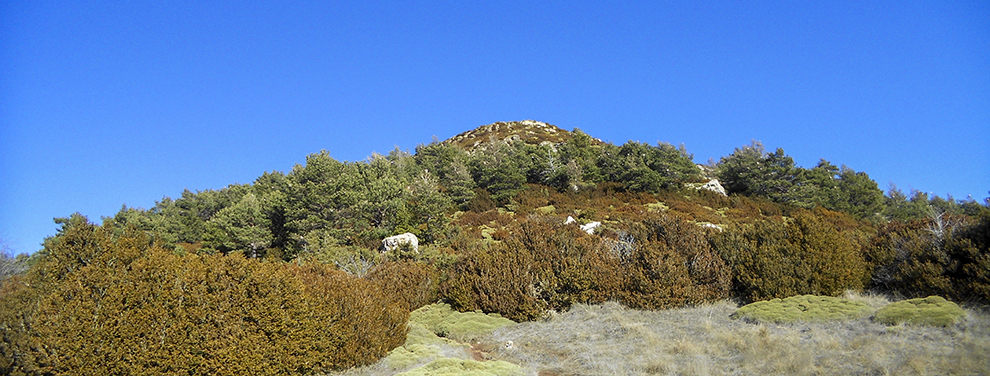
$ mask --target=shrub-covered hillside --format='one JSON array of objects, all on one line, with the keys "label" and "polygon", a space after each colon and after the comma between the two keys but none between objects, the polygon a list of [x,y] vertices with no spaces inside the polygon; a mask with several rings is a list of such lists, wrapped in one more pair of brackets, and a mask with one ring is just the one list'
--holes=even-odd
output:
[{"label": "shrub-covered hillside", "polygon": [[[311,155],[289,172],[266,172],[250,184],[236,184],[220,190],[185,191],[148,209],[125,207],[98,225],[79,215],[58,219],[62,229],[30,261],[28,270],[13,269],[0,288],[0,374],[63,374],[89,368],[93,373],[276,374],[320,372],[370,363],[404,342],[408,312],[439,300],[460,311],[479,310],[523,322],[568,309],[571,305],[616,301],[633,308],[662,309],[732,299],[745,302],[809,294],[835,296],[847,290],[868,290],[905,298],[941,295],[959,302],[990,302],[990,208],[986,205],[892,190],[885,195],[867,174],[823,160],[811,169],[797,166],[781,148],[771,152],[755,141],[709,165],[697,166],[683,146],[629,142],[619,146],[602,142],[576,129],[572,133],[545,123],[528,121],[491,124],[442,142],[418,146],[413,154],[398,150],[357,162],[337,161],[325,151]],[[381,252],[382,238],[408,232],[417,236],[420,245]]]}]

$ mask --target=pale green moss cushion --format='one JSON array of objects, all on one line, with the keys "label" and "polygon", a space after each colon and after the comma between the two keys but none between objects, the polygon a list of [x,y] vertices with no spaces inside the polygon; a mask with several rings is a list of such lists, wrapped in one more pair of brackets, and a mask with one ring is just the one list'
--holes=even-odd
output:
[{"label": "pale green moss cushion", "polygon": [[889,325],[897,325],[903,323],[919,325],[943,326],[950,326],[962,321],[966,316],[966,312],[956,304],[938,296],[930,296],[925,298],[911,299],[889,304],[876,312],[874,319],[879,322]]},{"label": "pale green moss cushion", "polygon": [[801,321],[808,322],[814,322],[853,319],[869,316],[870,307],[864,303],[833,297],[809,295],[803,295],[780,299],[757,302],[739,308],[731,317],[745,319],[758,322],[764,322],[785,323]]}]

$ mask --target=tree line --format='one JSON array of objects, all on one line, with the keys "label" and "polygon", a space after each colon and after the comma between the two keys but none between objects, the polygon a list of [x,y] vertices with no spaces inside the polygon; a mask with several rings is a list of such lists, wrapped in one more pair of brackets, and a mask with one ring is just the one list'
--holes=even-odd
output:
[{"label": "tree line", "polygon": [[539,145],[491,140],[472,152],[448,143],[435,142],[417,147],[414,154],[397,150],[358,162],[337,161],[325,151],[307,156],[305,165],[296,165],[289,173],[267,172],[250,184],[235,184],[219,190],[185,191],[176,200],[167,197],[148,210],[125,207],[110,220],[121,228],[132,224],[159,237],[169,244],[183,244],[189,251],[226,254],[239,251],[252,257],[268,257],[289,260],[343,246],[374,248],[383,237],[410,231],[428,244],[449,237],[450,212],[471,210],[480,211],[510,204],[525,184],[539,184],[562,191],[577,191],[611,183],[624,191],[654,193],[682,189],[684,185],[718,178],[729,193],[764,198],[777,203],[804,208],[822,207],[876,222],[924,218],[930,205],[948,213],[972,215],[986,206],[973,201],[959,202],[912,191],[910,197],[893,188],[886,197],[869,175],[822,160],[811,169],[799,167],[780,149],[770,153],[758,142],[737,149],[709,166],[696,166],[685,148],[663,143],[653,145],[631,141],[619,146],[597,142],[577,129],[565,143]]}]

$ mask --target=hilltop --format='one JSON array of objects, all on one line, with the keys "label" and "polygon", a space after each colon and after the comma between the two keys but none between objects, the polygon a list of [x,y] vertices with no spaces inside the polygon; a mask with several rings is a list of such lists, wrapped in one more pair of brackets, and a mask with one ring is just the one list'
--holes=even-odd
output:
[{"label": "hilltop", "polygon": [[[472,130],[466,131],[452,137],[442,142],[444,144],[452,144],[468,150],[472,150],[481,146],[486,142],[493,140],[508,142],[521,141],[527,144],[535,145],[563,143],[573,138],[573,133],[548,123],[531,120],[523,120],[521,121],[498,122],[480,126]],[[598,143],[603,143],[599,140],[594,139]]]}]

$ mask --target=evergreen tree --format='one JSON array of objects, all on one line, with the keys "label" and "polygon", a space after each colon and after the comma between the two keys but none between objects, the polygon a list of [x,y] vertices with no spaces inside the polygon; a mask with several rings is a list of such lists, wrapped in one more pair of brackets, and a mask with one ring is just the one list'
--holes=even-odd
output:
[{"label": "evergreen tree", "polygon": [[[293,240],[303,240],[310,231],[323,230],[345,244],[354,232],[346,230],[356,227],[354,207],[362,198],[359,194],[363,181],[359,166],[353,163],[339,162],[332,158],[326,150],[319,153],[308,155],[305,166],[296,165],[288,176],[289,193],[286,202],[286,225]],[[306,244],[298,244],[299,248]]]},{"label": "evergreen tree", "polygon": [[731,155],[721,158],[716,168],[717,177],[729,193],[737,193],[753,196],[765,197],[780,203],[789,203],[804,207],[811,206],[810,198],[813,194],[805,183],[802,169],[795,166],[792,158],[784,153],[783,149],[779,148],[773,153],[767,152],[759,141],[753,141],[751,145],[736,149]]},{"label": "evergreen tree", "polygon": [[520,159],[516,148],[498,140],[492,139],[488,143],[472,152],[469,167],[473,178],[477,185],[490,193],[492,199],[501,204],[506,204],[522,187],[527,181],[526,171],[525,167],[519,163]]},{"label": "evergreen tree", "polygon": [[452,144],[443,144],[435,139],[431,144],[417,146],[415,158],[421,168],[437,178],[441,189],[455,204],[463,206],[474,197],[476,185],[471,175],[468,165],[469,155],[462,149]]},{"label": "evergreen tree", "polygon": [[250,257],[264,257],[266,249],[272,244],[272,236],[269,228],[270,224],[267,217],[263,211],[262,206],[254,193],[248,193],[237,204],[223,209],[207,222],[203,243],[205,251],[210,252],[228,253],[236,251],[240,251]]}]

